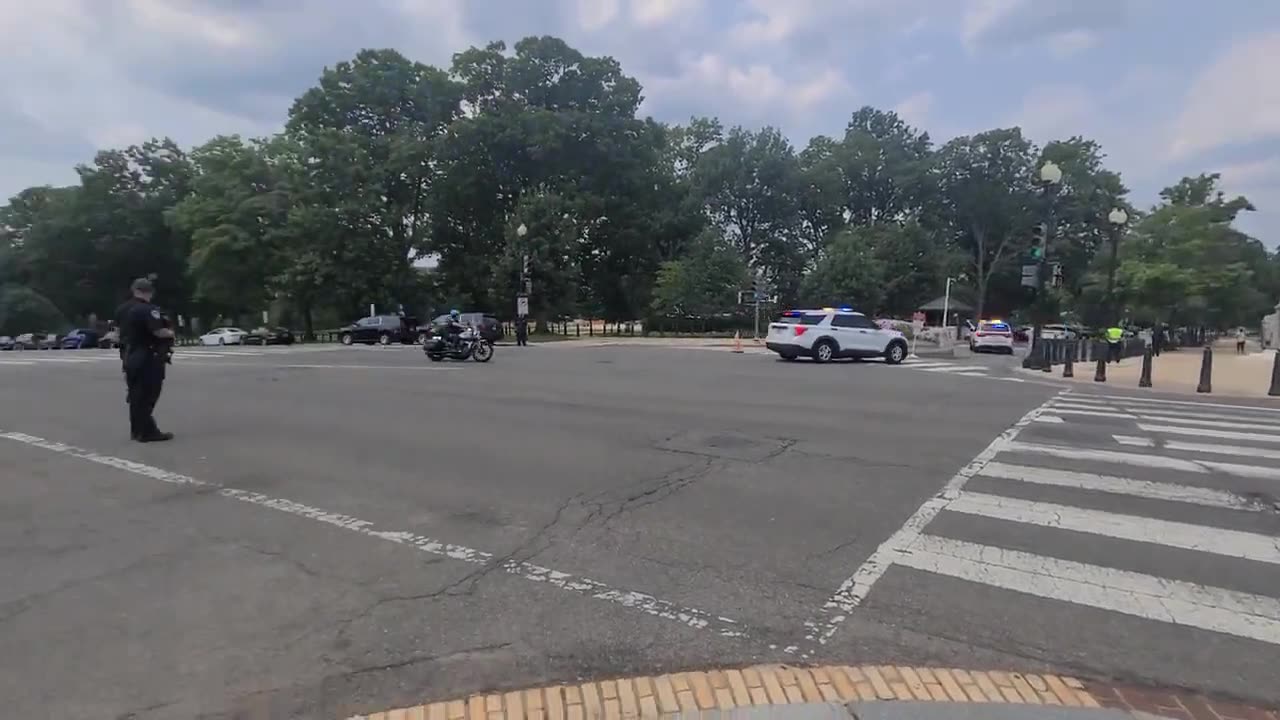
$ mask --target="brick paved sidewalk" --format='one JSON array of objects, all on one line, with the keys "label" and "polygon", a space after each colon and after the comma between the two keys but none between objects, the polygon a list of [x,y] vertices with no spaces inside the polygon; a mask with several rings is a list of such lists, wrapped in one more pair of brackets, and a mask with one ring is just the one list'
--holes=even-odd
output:
[{"label": "brick paved sidewalk", "polygon": [[1016,705],[1034,714],[1033,706],[1087,709],[1094,708],[1144,712],[1184,720],[1280,720],[1275,710],[1209,700],[1191,693],[1159,692],[1080,681],[1066,676],[899,666],[831,666],[807,668],[765,664],[751,668],[639,677],[480,695],[355,717],[350,720],[621,720],[680,717],[739,708],[886,701]]}]

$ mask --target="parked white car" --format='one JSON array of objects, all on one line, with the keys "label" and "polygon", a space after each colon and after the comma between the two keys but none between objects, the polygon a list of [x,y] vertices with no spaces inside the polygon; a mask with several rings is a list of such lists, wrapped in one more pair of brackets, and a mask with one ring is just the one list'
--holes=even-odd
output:
[{"label": "parked white car", "polygon": [[243,344],[244,338],[248,333],[242,329],[231,327],[223,327],[214,329],[200,337],[200,344],[206,346],[235,345]]}]

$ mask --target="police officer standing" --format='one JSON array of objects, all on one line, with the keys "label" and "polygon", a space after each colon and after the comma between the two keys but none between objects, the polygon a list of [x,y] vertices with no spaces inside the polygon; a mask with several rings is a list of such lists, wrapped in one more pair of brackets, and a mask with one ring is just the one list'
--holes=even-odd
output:
[{"label": "police officer standing", "polygon": [[159,308],[151,303],[155,288],[149,279],[139,278],[131,284],[132,297],[117,309],[117,323],[119,327],[122,363],[126,381],[132,439],[141,442],[157,442],[171,440],[174,434],[159,431],[152,414],[163,387],[168,345],[174,336]]}]

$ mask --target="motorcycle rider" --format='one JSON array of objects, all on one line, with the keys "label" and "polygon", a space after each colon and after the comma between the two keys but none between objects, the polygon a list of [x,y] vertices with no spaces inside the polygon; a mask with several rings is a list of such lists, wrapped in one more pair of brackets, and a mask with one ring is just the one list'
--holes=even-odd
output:
[{"label": "motorcycle rider", "polygon": [[445,327],[445,338],[446,344],[450,349],[455,350],[459,347],[460,337],[464,327],[461,321],[460,312],[456,309],[451,309],[448,320]]}]

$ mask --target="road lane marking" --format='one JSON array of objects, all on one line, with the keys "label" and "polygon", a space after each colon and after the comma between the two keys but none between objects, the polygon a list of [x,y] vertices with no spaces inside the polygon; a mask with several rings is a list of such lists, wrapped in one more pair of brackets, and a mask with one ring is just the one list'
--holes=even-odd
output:
[{"label": "road lane marking", "polygon": [[1051,424],[1063,424],[1065,421],[1060,417],[1053,415],[1043,415],[1035,419],[1035,422]]},{"label": "road lane marking", "polygon": [[[1182,401],[1118,395],[1104,396],[1083,394],[1071,396],[1080,399],[1088,398],[1103,402],[1122,404],[1133,404],[1164,405],[1221,408],[1251,411],[1267,414],[1280,414],[1280,408],[1273,408],[1256,406],[1215,403],[1196,401]],[[1157,408],[1151,408],[1153,412]]]},{"label": "road lane marking", "polygon": [[911,549],[894,562],[906,567],[1045,598],[1068,602],[1143,618],[1203,629],[1280,645],[1280,601],[1268,597],[1132,572],[934,536],[923,535]]},{"label": "road lane marking", "polygon": [[[1208,473],[1204,464],[1194,461],[1148,454],[1129,453],[1113,451],[1012,441],[1004,444],[1002,451],[1031,453],[1066,459],[1099,461],[1132,465],[1143,467],[1155,467],[1199,473]],[[1053,412],[1051,408],[1046,412]]]},{"label": "road lane marking", "polygon": [[1147,414],[1140,411],[1134,411],[1139,413],[1138,418],[1144,420],[1151,420],[1160,422],[1211,427],[1246,429],[1262,429],[1280,431],[1280,419],[1254,419],[1250,418],[1250,422],[1237,422],[1243,419],[1239,416],[1227,415],[1197,414],[1192,417],[1183,417],[1165,414]]},{"label": "road lane marking", "polygon": [[1126,419],[1136,419],[1136,416],[1130,414],[1106,410],[1080,409],[1076,406],[1065,406],[1056,404],[1049,407],[1048,411],[1056,414],[1067,415],[1075,415],[1097,417],[1106,417]]},{"label": "road lane marking", "polygon": [[[371,522],[286,499],[220,485],[122,458],[103,455],[87,450],[23,433],[0,431],[1,438],[52,451],[172,484],[215,489],[223,497],[323,523],[365,536],[414,548],[426,553],[480,565],[489,564],[498,558],[494,553],[444,542],[411,532],[377,529]],[[692,628],[709,631],[724,637],[740,637],[745,634],[740,624],[731,619],[698,609],[684,607],[642,592],[615,588],[593,579],[562,572],[535,564],[508,559],[496,567],[504,572],[534,582],[547,584],[565,591],[641,611],[649,615],[675,621]]]},{"label": "road lane marking", "polygon": [[1166,449],[1202,453],[1231,455],[1241,457],[1248,457],[1280,460],[1280,450],[1247,446],[1194,443],[1172,440],[1162,441],[1162,447]]},{"label": "road lane marking", "polygon": [[[1236,440],[1248,440],[1262,442],[1280,442],[1280,435],[1273,434],[1220,430],[1195,427],[1182,427],[1166,425],[1157,425],[1138,423],[1138,428],[1144,431],[1156,433],[1188,435]],[[1280,432],[1280,427],[1275,429]]]},{"label": "road lane marking", "polygon": [[[1135,459],[1131,461],[1114,461],[1138,465],[1145,465],[1137,458],[1154,458],[1155,462],[1150,464],[1197,472],[1209,472],[1214,470],[1238,476],[1251,478],[1280,479],[1280,468],[1202,460],[1185,460],[1174,458],[1166,458],[1156,455],[1144,455],[1095,450],[1086,450],[1093,460],[1105,455],[1128,456]],[[1163,443],[1163,449],[1184,450],[1200,452],[1226,452],[1218,450],[1225,446],[1209,445],[1197,445],[1193,449],[1192,444],[1168,441]],[[1112,435],[1115,441],[1124,445],[1143,447],[1154,447],[1155,443],[1153,439],[1122,435]],[[1259,448],[1243,448],[1255,452]],[[1060,457],[1074,457],[1063,453]],[[1186,465],[1173,465],[1173,463],[1186,463]],[[1236,454],[1234,449],[1228,454]],[[1213,448],[1208,451],[1201,448]]]},{"label": "road lane marking", "polygon": [[22,361],[4,360],[0,360],[0,365],[34,365],[37,363],[33,361]]},{"label": "road lane marking", "polygon": [[1263,509],[1258,503],[1230,492],[1216,489],[1072,471],[1043,468],[996,462],[991,462],[980,472],[978,476],[1117,494],[1151,499],[1249,511],[1259,511]]},{"label": "road lane marking", "polygon": [[974,366],[962,365],[948,365],[943,367],[917,368],[924,372],[968,373],[985,374],[989,371],[986,369]]},{"label": "road lane marking", "polygon": [[1280,565],[1280,545],[1274,538],[1261,534],[1075,507],[1045,502],[1038,502],[981,493],[964,492],[947,507],[947,511],[1057,529],[1062,529],[1125,540],[1155,544]]},{"label": "road lane marking", "polygon": [[[1280,450],[1242,446],[1192,443],[1170,440],[1165,440],[1159,445],[1163,449],[1212,454],[1241,455],[1269,459],[1280,459]],[[1156,447],[1154,439],[1122,435],[1113,435],[1113,439],[1122,445],[1144,447]],[[1265,471],[1263,476],[1270,477],[1273,473],[1280,478],[1280,470],[1272,472],[1270,468],[1262,467],[1257,470]]]},{"label": "road lane marking", "polygon": [[[805,621],[805,646],[801,656],[808,657],[819,646],[828,643],[851,613],[863,603],[874,586],[901,553],[919,538],[924,528],[960,494],[965,484],[1014,441],[1019,434],[1047,409],[1047,402],[1029,411],[1013,425],[1004,431],[953,476],[935,496],[926,501],[858,567],[852,575],[845,579],[820,610],[816,617]],[[784,648],[789,653],[802,652],[799,646]]]}]

